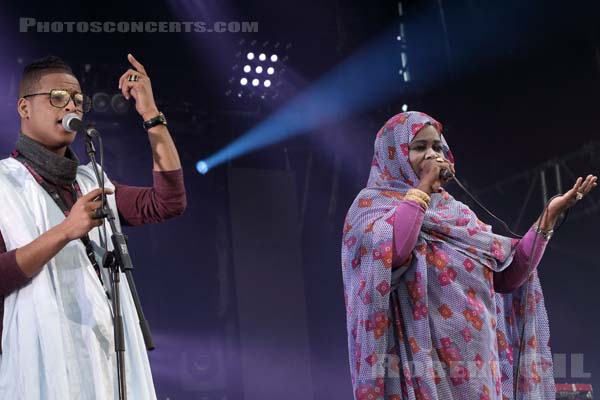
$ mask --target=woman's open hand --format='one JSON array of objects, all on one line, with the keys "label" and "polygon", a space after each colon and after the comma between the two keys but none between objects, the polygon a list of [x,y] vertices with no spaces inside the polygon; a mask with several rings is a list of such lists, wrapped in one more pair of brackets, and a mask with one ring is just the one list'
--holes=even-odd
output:
[{"label": "woman's open hand", "polygon": [[585,196],[594,188],[597,186],[597,176],[589,174],[585,179],[579,177],[572,188],[564,194],[553,199],[548,206],[548,214],[551,216],[557,216],[568,209],[572,207]]}]

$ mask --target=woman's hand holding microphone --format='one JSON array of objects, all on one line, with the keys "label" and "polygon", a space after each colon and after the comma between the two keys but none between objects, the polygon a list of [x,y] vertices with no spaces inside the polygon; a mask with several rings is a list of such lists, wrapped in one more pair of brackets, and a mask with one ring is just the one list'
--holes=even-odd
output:
[{"label": "woman's hand holding microphone", "polygon": [[431,157],[423,161],[419,177],[420,181],[416,188],[428,194],[429,195],[434,192],[440,192],[441,186],[450,181],[455,173],[454,165],[450,161],[440,157]]}]

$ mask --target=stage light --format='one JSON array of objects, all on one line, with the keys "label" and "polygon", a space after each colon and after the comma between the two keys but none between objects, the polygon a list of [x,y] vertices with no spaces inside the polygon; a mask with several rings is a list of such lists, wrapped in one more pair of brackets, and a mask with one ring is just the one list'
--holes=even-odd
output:
[{"label": "stage light", "polygon": [[110,106],[110,98],[108,94],[108,93],[103,92],[99,92],[99,93],[94,94],[92,98],[92,109],[96,112],[100,113],[104,113],[108,111]]},{"label": "stage light", "polygon": [[399,71],[403,81],[407,83],[411,80],[410,75],[408,71],[409,69],[408,56],[406,50],[407,46],[406,39],[404,22],[405,18],[405,14],[402,2],[400,0],[398,3],[398,12],[399,22],[397,35],[396,37],[400,45],[401,50],[400,55],[400,59],[401,63]]},{"label": "stage light", "polygon": [[125,114],[128,112],[130,105],[129,101],[123,97],[124,96],[120,93],[114,95],[111,99],[111,107],[116,114]]},{"label": "stage light", "polygon": [[[264,41],[259,43],[256,39],[252,40],[239,40],[237,44],[240,46],[235,54],[235,58],[232,77],[227,82],[230,92],[226,95],[239,101],[248,102],[252,100],[263,99],[267,99],[271,100],[278,90],[281,90],[280,84],[285,77],[286,53],[292,44],[283,45],[279,42]],[[263,89],[264,93],[258,92],[254,92],[255,89]],[[276,68],[275,65],[281,65]],[[268,81],[264,78],[269,78]],[[263,74],[267,76],[262,77]]]},{"label": "stage light", "polygon": [[402,42],[400,43],[406,45],[405,41],[406,41],[405,31],[404,24],[400,22],[399,27],[397,37],[396,36],[397,41]]},{"label": "stage light", "polygon": [[407,112],[408,110],[408,104],[403,104],[401,108],[401,109],[403,112]]},{"label": "stage light", "polygon": [[405,52],[401,52],[401,64],[402,68],[406,68],[407,66],[408,61],[407,60],[407,54]]},{"label": "stage light", "polygon": [[208,164],[204,161],[200,161],[196,164],[196,168],[197,170],[200,174],[206,174],[208,171]]}]

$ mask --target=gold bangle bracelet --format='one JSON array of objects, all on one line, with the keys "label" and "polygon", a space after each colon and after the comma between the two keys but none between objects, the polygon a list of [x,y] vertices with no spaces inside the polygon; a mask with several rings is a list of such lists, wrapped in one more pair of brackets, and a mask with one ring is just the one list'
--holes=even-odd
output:
[{"label": "gold bangle bracelet", "polygon": [[428,203],[430,202],[431,198],[428,194],[423,191],[419,189],[410,189],[407,191],[407,195],[412,195],[417,197]]},{"label": "gold bangle bracelet", "polygon": [[427,210],[429,204],[420,198],[413,195],[406,195],[404,199],[405,200],[412,201],[420,206],[424,211]]},{"label": "gold bangle bracelet", "polygon": [[423,201],[429,206],[430,201],[430,197],[425,193],[419,190],[414,190],[412,189],[407,192],[406,196],[410,196],[416,198],[417,198]]},{"label": "gold bangle bracelet", "polygon": [[424,199],[418,196],[416,196],[413,194],[408,194],[404,197],[414,200],[419,200],[417,201],[424,203],[428,208],[429,204],[429,201],[427,201]]}]

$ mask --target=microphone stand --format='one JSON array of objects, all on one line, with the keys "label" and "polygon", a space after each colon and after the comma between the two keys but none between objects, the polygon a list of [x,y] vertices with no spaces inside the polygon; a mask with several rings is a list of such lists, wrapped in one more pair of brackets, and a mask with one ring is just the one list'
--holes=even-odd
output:
[{"label": "microphone stand", "polygon": [[149,326],[143,312],[133,277],[133,264],[127,246],[127,238],[117,228],[113,212],[106,203],[103,182],[97,166],[95,155],[96,151],[92,140],[92,136],[99,136],[99,132],[93,128],[89,129],[83,128],[86,147],[98,185],[102,190],[102,214],[107,218],[112,232],[111,239],[114,249],[104,254],[103,267],[110,270],[110,282],[112,289],[113,320],[114,330],[115,350],[117,357],[117,368],[119,395],[119,400],[127,400],[125,369],[125,344],[123,318],[121,307],[121,295],[120,290],[121,272],[125,273],[138,316],[141,330],[147,350],[152,351],[155,347]]}]

